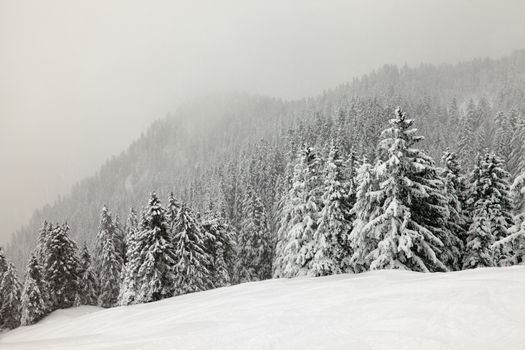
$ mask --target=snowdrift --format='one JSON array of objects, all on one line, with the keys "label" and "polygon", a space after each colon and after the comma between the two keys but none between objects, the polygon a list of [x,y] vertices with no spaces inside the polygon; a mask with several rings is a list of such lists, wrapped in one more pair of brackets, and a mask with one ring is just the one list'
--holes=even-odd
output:
[{"label": "snowdrift", "polygon": [[525,349],[525,265],[516,267],[481,269],[450,273],[425,274],[401,271],[379,271],[353,275],[342,275],[319,278],[280,279],[247,284],[176,297],[155,303],[109,309],[83,307],[57,311],[36,325],[20,328],[0,335],[0,350],[21,349],[224,349],[415,349],[419,350],[446,349],[499,349],[512,350]]}]

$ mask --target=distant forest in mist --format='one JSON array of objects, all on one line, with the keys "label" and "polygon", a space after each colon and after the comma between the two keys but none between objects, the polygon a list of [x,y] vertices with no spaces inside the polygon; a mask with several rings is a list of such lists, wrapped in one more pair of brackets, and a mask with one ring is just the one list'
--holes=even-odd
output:
[{"label": "distant forest in mist", "polygon": [[210,205],[221,210],[234,227],[239,227],[241,220],[241,202],[249,185],[259,194],[269,216],[271,232],[275,235],[277,201],[289,185],[295,159],[303,143],[310,145],[322,156],[327,156],[332,138],[340,142],[343,159],[362,159],[364,155],[373,164],[381,131],[386,127],[396,107],[400,105],[415,122],[419,132],[426,139],[419,144],[438,164],[445,150],[456,151],[465,173],[472,168],[478,155],[490,151],[502,157],[509,172],[515,177],[525,163],[525,150],[519,133],[525,129],[525,51],[517,51],[509,56],[499,59],[478,59],[453,65],[423,65],[413,68],[387,65],[367,75],[324,92],[320,96],[291,101],[244,94],[204,96],[185,103],[173,114],[152,124],[150,128],[123,153],[107,161],[95,175],[76,184],[68,195],[36,211],[28,224],[13,234],[7,252],[21,272],[37,242],[39,229],[44,221],[69,223],[73,240],[92,244],[97,234],[101,209],[106,204],[124,223],[131,206],[139,211],[146,204],[150,193],[154,190],[165,203],[170,192],[197,211],[204,212]]}]

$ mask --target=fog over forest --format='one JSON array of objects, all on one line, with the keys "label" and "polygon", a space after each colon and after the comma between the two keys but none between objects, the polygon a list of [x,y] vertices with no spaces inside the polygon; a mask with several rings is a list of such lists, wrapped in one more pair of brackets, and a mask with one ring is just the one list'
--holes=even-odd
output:
[{"label": "fog over forest", "polygon": [[179,105],[189,98],[209,93],[244,92],[288,99],[313,96],[387,64],[416,67],[421,63],[455,63],[483,57],[499,58],[525,46],[524,1],[519,1],[433,1],[266,1],[256,2],[234,1],[91,1],[87,2],[53,1],[0,1],[0,194],[0,243],[6,243],[12,232],[27,222],[34,210],[68,193],[72,185],[87,176],[93,175],[104,161],[126,149],[154,120],[176,112]]}]

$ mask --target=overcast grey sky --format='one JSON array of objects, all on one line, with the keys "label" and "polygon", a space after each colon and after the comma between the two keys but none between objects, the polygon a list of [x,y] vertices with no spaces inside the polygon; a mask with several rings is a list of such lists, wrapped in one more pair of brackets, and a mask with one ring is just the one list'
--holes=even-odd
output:
[{"label": "overcast grey sky", "polygon": [[185,98],[216,91],[244,91],[288,98],[313,95],[387,63],[416,65],[421,62],[452,63],[477,57],[500,57],[525,46],[525,0],[377,1],[217,1],[142,1],[0,0],[0,244],[16,228],[27,221],[33,210],[67,192],[72,184],[86,176],[92,175],[107,158],[122,151],[153,120],[164,116]]}]

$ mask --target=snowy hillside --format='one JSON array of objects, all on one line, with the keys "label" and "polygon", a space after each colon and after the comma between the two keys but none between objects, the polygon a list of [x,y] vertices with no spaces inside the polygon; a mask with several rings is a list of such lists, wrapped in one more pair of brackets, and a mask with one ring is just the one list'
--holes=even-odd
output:
[{"label": "snowy hillside", "polygon": [[342,275],[318,278],[281,279],[246,284],[176,297],[153,303],[104,310],[94,307],[85,307],[56,311],[37,325],[20,328],[0,335],[0,349],[296,349],[463,349],[525,349],[525,265],[506,268],[489,268],[450,273],[427,274],[399,271],[377,271],[354,275]]}]

